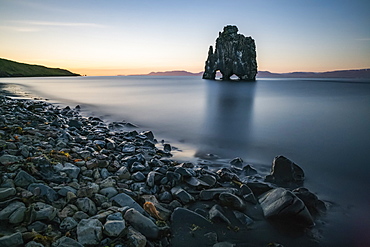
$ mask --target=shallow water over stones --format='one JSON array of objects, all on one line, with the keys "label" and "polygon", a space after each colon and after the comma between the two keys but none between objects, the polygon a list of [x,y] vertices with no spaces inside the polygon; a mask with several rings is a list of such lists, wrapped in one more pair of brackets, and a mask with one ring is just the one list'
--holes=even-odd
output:
[{"label": "shallow water over stones", "polygon": [[[204,162],[194,163],[188,162],[182,163],[171,159],[171,146],[156,141],[152,132],[148,131],[139,133],[135,130],[113,130],[99,118],[81,116],[78,108],[61,108],[41,101],[19,100],[0,97],[1,104],[0,135],[1,139],[0,154],[0,220],[2,224],[10,226],[13,232],[4,233],[0,240],[5,246],[30,243],[34,241],[44,246],[66,243],[99,246],[112,245],[144,246],[148,243],[152,246],[187,246],[191,244],[216,246],[238,244],[265,245],[274,242],[311,246],[318,244],[318,239],[304,233],[312,231],[311,224],[302,229],[300,238],[294,239],[279,234],[270,224],[270,213],[265,208],[275,208],[279,197],[266,196],[275,191],[285,191],[304,207],[310,208],[304,212],[315,221],[321,216],[312,212],[325,212],[326,204],[310,194],[309,190],[301,189],[292,192],[287,188],[280,188],[260,174],[250,165],[237,158],[230,161],[230,168],[218,168]],[[294,170],[284,169],[282,177],[296,177],[298,165],[294,164]],[[277,222],[285,221],[288,214],[277,214]],[[293,228],[296,223],[293,219],[288,225]],[[276,181],[278,175],[273,172],[270,176],[274,176]],[[274,162],[274,172],[279,169]]]}]

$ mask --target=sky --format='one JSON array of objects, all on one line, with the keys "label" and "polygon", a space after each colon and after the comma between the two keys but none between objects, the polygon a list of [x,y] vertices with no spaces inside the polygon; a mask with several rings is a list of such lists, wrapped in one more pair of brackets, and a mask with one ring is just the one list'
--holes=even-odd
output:
[{"label": "sky", "polygon": [[256,42],[258,70],[266,70],[279,73],[302,71],[320,72],[333,70],[370,68],[370,0],[360,0],[214,0],[177,0],[135,0],[0,0],[0,57],[21,62],[68,69],[76,73],[91,75],[118,75],[143,74],[155,71],[186,70],[192,72],[203,72],[209,46],[214,44],[219,32],[226,25],[236,25],[240,33],[253,38]]}]

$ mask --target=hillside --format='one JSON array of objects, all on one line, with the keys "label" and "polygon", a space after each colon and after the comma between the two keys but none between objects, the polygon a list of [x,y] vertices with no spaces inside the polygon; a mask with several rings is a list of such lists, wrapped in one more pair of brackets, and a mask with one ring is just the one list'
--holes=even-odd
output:
[{"label": "hillside", "polygon": [[194,73],[182,70],[180,71],[174,71],[156,72],[151,72],[148,74],[146,75],[151,76],[201,76],[203,73],[204,72]]},{"label": "hillside", "polygon": [[[274,73],[267,71],[258,71],[257,77],[260,78],[366,78],[370,78],[370,69],[361,69],[359,70],[343,70],[323,72],[302,72],[280,73]],[[202,76],[203,72],[195,73],[190,72],[182,70],[176,71],[152,72],[148,74],[141,74],[141,76]],[[216,77],[221,77],[221,75],[218,71]]]},{"label": "hillside", "polygon": [[320,72],[302,72],[280,73],[272,73],[268,71],[259,71],[257,75],[257,77],[262,78],[370,78],[370,69],[362,69],[358,70],[340,70],[336,71]]},{"label": "hillside", "polygon": [[76,74],[64,69],[56,68],[49,68],[44,66],[38,65],[34,65],[22,63],[0,58],[0,77],[35,77],[58,76],[81,76],[78,74]]}]

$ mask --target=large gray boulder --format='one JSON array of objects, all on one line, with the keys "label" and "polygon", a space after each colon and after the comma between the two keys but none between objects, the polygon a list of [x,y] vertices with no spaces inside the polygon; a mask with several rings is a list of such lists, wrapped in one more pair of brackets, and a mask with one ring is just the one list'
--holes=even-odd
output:
[{"label": "large gray boulder", "polygon": [[295,194],[290,191],[283,188],[277,188],[267,192],[259,197],[259,201],[263,211],[265,217],[269,219],[279,219],[285,222],[289,222],[306,227],[310,227],[314,225],[314,222],[311,215],[302,200],[299,199]]},{"label": "large gray boulder", "polygon": [[220,71],[223,76],[222,80],[229,80],[232,75],[238,76],[240,80],[254,81],[257,73],[256,48],[254,39],[250,37],[246,37],[242,34],[238,34],[238,27],[229,25],[223,28],[223,32],[219,32],[219,36],[216,40],[216,48],[214,53],[212,45],[210,46],[207,60],[205,64],[205,71],[203,75],[203,79],[210,79],[214,80],[216,75],[216,71]]}]

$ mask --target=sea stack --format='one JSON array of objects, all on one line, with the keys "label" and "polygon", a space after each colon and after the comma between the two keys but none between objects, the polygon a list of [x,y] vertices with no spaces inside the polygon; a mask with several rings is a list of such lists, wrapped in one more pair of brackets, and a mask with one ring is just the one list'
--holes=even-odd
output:
[{"label": "sea stack", "polygon": [[216,40],[216,48],[214,52],[211,44],[208,53],[208,57],[205,63],[205,71],[203,75],[203,79],[208,79],[215,80],[217,70],[221,72],[223,80],[230,80],[230,76],[236,75],[240,80],[249,81],[254,81],[257,73],[256,48],[254,39],[250,37],[246,37],[242,34],[238,34],[238,29],[236,26],[228,25],[223,28],[223,32],[219,32],[219,36]]}]

